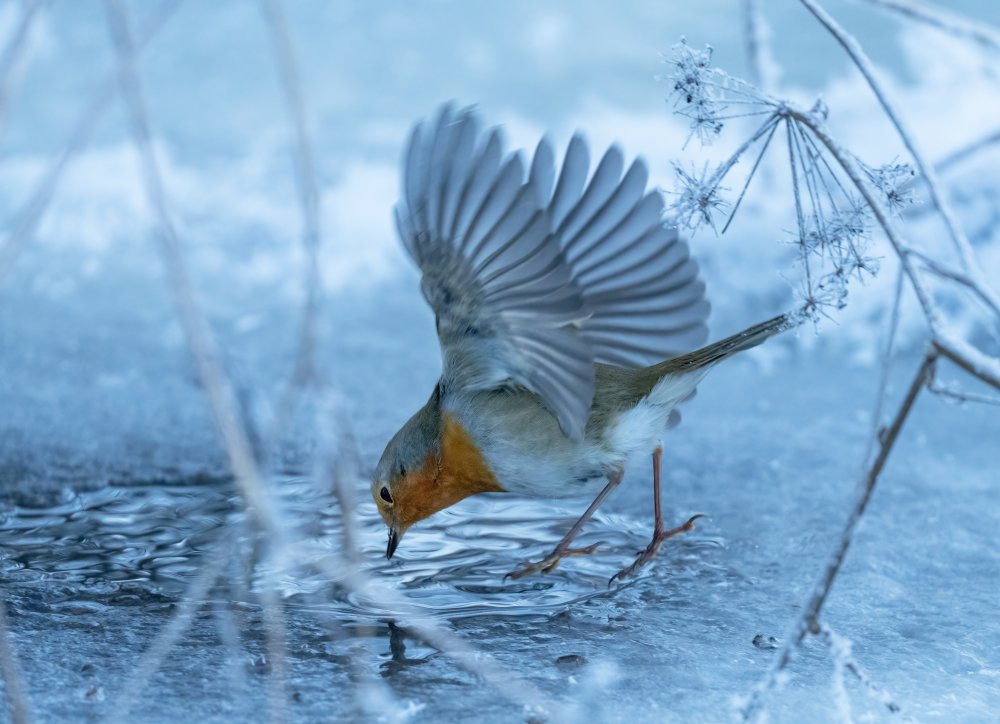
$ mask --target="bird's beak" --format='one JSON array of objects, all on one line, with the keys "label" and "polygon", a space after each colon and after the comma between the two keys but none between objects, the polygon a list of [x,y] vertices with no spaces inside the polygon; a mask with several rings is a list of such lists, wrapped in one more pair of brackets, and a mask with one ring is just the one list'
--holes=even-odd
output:
[{"label": "bird's beak", "polygon": [[401,533],[394,528],[390,527],[388,534],[388,540],[386,552],[386,558],[391,559],[399,544],[401,537]]}]

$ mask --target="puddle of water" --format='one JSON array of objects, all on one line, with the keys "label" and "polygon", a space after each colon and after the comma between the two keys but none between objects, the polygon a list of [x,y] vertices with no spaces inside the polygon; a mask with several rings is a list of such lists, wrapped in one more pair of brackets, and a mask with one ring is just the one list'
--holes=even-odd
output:
[{"label": "puddle of water", "polygon": [[[577,512],[572,502],[563,505],[518,501],[497,496],[472,499],[421,524],[410,531],[392,561],[384,559],[384,526],[370,500],[357,506],[360,566],[370,577],[393,583],[416,611],[450,619],[487,614],[524,615],[550,612],[608,593],[608,581],[646,542],[649,524],[618,515],[596,515],[580,539],[580,544],[602,543],[595,555],[567,559],[553,573],[504,582],[504,575],[527,561],[542,558],[571,524]],[[179,597],[200,569],[204,555],[215,548],[226,529],[243,525],[244,515],[236,492],[226,483],[125,486],[72,494],[50,508],[12,507],[0,514],[0,576],[9,586],[35,598],[72,598],[75,592],[81,599],[120,599],[123,591],[132,596]],[[392,612],[376,610],[339,586],[320,562],[338,556],[341,539],[341,512],[333,496],[305,478],[287,477],[275,486],[287,521],[301,543],[293,562],[283,570],[256,570],[251,579],[273,574],[289,606],[323,599],[328,611],[355,617],[378,617]],[[675,544],[672,576],[684,576],[685,559],[697,560],[699,548],[720,546],[719,540],[693,533]]]},{"label": "puddle of water", "polygon": [[558,662],[600,657],[591,647],[639,624],[625,610],[658,610],[682,617],[696,610],[687,591],[732,577],[731,570],[715,571],[705,551],[719,552],[720,541],[697,533],[673,542],[644,576],[664,577],[654,593],[631,582],[608,589],[608,581],[647,541],[649,522],[611,513],[595,516],[580,543],[605,543],[593,556],[568,559],[552,573],[506,582],[503,575],[547,553],[587,503],[583,500],[554,504],[499,496],[471,499],[411,530],[393,560],[385,560],[385,529],[372,501],[362,501],[355,512],[359,565],[369,578],[392,590],[394,600],[347,589],[323,562],[339,559],[343,520],[336,499],[308,478],[285,477],[274,486],[292,542],[280,570],[271,558],[257,564],[237,492],[227,483],[136,485],[70,494],[50,507],[17,506],[0,510],[0,575],[13,635],[36,709],[60,721],[110,715],[133,680],[139,658],[180,610],[198,576],[235,535],[234,554],[150,682],[145,683],[133,714],[145,721],[174,721],[186,715],[201,721],[257,720],[266,712],[269,665],[266,616],[254,589],[264,579],[277,586],[283,600],[289,695],[298,717],[321,719],[357,716],[357,675],[388,681],[402,710],[412,701],[429,702],[447,719],[474,705],[489,720],[507,720],[520,705],[489,687],[478,688],[477,677],[457,666],[411,624],[428,616],[511,671],[521,672],[522,665],[508,659],[512,641],[534,660],[536,684],[556,692],[570,675]]}]

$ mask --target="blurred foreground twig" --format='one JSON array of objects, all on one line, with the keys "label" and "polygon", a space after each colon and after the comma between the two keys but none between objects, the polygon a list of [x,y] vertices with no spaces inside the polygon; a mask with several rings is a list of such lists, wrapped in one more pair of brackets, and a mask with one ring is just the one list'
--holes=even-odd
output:
[{"label": "blurred foreground twig", "polygon": [[27,724],[31,718],[20,665],[10,643],[10,634],[7,622],[7,611],[5,602],[0,598],[0,673],[4,687],[3,691],[6,698],[12,724]]},{"label": "blurred foreground twig", "polygon": [[[12,228],[7,237],[0,245],[0,287],[2,287],[10,270],[35,232],[65,171],[78,152],[85,146],[119,88],[117,72],[112,70],[111,75],[92,96],[78,117],[62,150],[48,166],[37,186],[26,202],[13,216]],[[137,54],[146,47],[180,5],[181,0],[168,0],[160,6],[138,34],[132,50]]]}]

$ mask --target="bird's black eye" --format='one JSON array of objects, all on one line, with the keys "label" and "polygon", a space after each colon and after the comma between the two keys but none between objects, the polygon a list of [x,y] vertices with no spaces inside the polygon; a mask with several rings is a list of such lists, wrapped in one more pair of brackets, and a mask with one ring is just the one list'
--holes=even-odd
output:
[{"label": "bird's black eye", "polygon": [[389,504],[393,504],[393,500],[387,487],[383,486],[380,491],[380,497]]}]

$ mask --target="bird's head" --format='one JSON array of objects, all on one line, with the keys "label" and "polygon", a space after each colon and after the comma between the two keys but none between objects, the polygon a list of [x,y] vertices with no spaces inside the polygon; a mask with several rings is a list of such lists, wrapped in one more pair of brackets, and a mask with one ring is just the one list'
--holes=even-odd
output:
[{"label": "bird's head", "polygon": [[391,558],[406,530],[415,523],[476,493],[502,491],[478,449],[465,429],[450,414],[441,412],[436,395],[409,420],[389,442],[374,473],[371,490],[373,498],[388,529],[387,558]]}]

